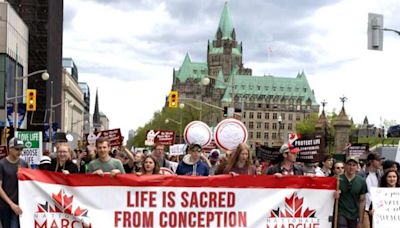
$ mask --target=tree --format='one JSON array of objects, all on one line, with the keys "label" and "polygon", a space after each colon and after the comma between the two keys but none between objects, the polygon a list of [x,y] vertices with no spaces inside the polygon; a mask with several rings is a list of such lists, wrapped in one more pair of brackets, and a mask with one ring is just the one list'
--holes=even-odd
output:
[{"label": "tree", "polygon": [[318,120],[318,114],[316,113],[311,113],[309,116],[302,121],[298,122],[296,125],[296,132],[301,134],[302,135],[309,135],[314,133],[315,131],[315,126]]},{"label": "tree", "polygon": [[[181,126],[173,121],[165,122],[166,119],[174,120],[180,123],[181,111],[182,113],[182,130],[183,132],[187,124],[194,120],[198,120],[200,115],[199,106],[198,102],[192,101],[186,101],[183,109],[177,108],[173,108],[165,107],[160,111],[155,112],[152,119],[143,126],[138,128],[135,132],[136,134],[132,141],[133,141],[132,145],[136,147],[145,147],[144,142],[147,136],[147,132],[150,130],[174,130],[177,136],[181,136]],[[202,112],[201,113],[203,122],[206,122],[208,115],[212,112],[216,112],[216,110],[205,105],[202,105],[201,108]],[[220,116],[223,112],[218,111]]]}]

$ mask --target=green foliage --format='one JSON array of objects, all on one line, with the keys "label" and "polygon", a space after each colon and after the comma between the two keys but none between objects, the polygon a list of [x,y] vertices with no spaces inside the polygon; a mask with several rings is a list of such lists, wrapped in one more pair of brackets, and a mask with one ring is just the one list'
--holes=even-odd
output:
[{"label": "green foliage", "polygon": [[302,121],[297,123],[296,128],[296,132],[301,134],[304,135],[313,134],[315,131],[315,126],[318,120],[318,115],[317,113],[313,113],[307,118],[306,118]]},{"label": "green foliage", "polygon": [[[181,136],[181,131],[183,132],[187,124],[195,120],[199,120],[201,112],[201,118],[205,123],[209,122],[210,118],[212,112],[217,114],[222,115],[222,112],[216,110],[205,105],[201,105],[197,102],[192,102],[186,101],[185,106],[182,110],[179,108],[173,108],[165,107],[160,111],[155,112],[152,119],[143,126],[138,128],[135,132],[136,134],[132,141],[135,147],[144,147],[144,142],[147,135],[147,131],[152,130],[174,130],[177,136]],[[166,124],[166,119],[171,120]],[[182,122],[182,125],[177,123]],[[183,143],[183,137],[182,140]]]},{"label": "green foliage", "polygon": [[379,137],[359,137],[358,139],[358,143],[368,143],[370,148],[379,144],[390,145],[398,145],[400,138],[387,138],[383,139]]}]

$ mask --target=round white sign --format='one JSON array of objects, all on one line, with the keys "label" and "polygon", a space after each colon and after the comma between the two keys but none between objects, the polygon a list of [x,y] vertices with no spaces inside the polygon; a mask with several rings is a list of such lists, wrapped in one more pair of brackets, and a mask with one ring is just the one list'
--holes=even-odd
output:
[{"label": "round white sign", "polygon": [[211,130],[208,125],[201,121],[192,121],[185,127],[184,134],[184,139],[187,144],[198,144],[202,146],[202,147],[207,145],[211,142],[212,138],[212,134]]},{"label": "round white sign", "polygon": [[231,117],[220,122],[217,126],[214,134],[214,138],[217,145],[221,148],[227,150],[235,150],[237,146],[241,143],[245,143],[247,141],[248,135],[247,129],[245,125],[240,121]]}]

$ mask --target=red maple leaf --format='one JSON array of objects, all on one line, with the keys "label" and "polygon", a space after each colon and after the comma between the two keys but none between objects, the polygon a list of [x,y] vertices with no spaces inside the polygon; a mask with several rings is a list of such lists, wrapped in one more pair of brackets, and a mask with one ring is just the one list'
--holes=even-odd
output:
[{"label": "red maple leaf", "polygon": [[279,206],[276,210],[271,210],[270,216],[271,218],[275,218],[279,216],[281,218],[302,218],[315,217],[316,210],[312,210],[308,208],[307,207],[303,213],[302,205],[303,207],[304,198],[299,198],[296,193],[293,193],[290,198],[285,198],[285,211],[280,210]]},{"label": "red maple leaf", "polygon": [[54,203],[54,207],[50,206],[49,201],[44,204],[38,204],[37,206],[38,208],[37,213],[61,213],[68,214],[76,216],[83,216],[87,217],[88,210],[86,209],[81,208],[78,206],[75,210],[74,212],[72,209],[73,205],[73,201],[74,195],[68,196],[65,194],[64,190],[60,190],[58,194],[52,194],[52,198]]},{"label": "red maple leaf", "polygon": [[303,202],[303,198],[300,199],[295,192],[290,198],[285,198],[285,208],[286,216],[284,217],[301,217],[302,208]]},{"label": "red maple leaf", "polygon": [[57,195],[53,194],[52,195],[53,200],[56,206],[56,210],[58,209],[61,211],[59,212],[64,212],[71,215],[72,207],[73,196],[68,197],[65,193],[64,190],[60,190],[60,191]]}]

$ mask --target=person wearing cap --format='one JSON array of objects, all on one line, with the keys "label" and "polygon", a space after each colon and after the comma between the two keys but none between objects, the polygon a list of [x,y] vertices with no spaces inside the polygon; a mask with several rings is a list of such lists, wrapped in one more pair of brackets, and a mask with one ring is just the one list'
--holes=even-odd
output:
[{"label": "person wearing cap", "polygon": [[386,160],[382,162],[382,168],[384,173],[385,173],[391,170],[395,171],[399,171],[398,169],[399,165],[400,164],[393,160]]},{"label": "person wearing cap", "polygon": [[40,158],[39,167],[38,165],[39,170],[48,170],[48,168],[51,163],[51,158],[48,156],[44,155]]},{"label": "person wearing cap", "polygon": [[190,144],[187,149],[188,150],[188,154],[184,156],[182,160],[179,164],[176,170],[176,174],[178,175],[199,176],[208,176],[209,174],[209,167],[207,163],[202,161],[201,157],[206,160],[208,160],[207,159],[202,152],[202,147],[198,144]]},{"label": "person wearing cap", "polygon": [[18,168],[23,167],[28,169],[28,164],[24,160],[20,159],[21,154],[24,147],[23,141],[17,138],[12,138],[9,142],[8,146],[9,152],[5,159],[0,160],[0,221],[4,228],[5,227],[15,228],[19,227],[19,220],[18,216],[22,214],[22,211],[18,204],[18,180],[17,176]]},{"label": "person wearing cap", "polygon": [[295,165],[296,160],[299,149],[294,147],[292,144],[288,143],[283,145],[282,145],[279,151],[280,153],[280,158],[281,162],[267,169],[266,174],[269,175],[274,175],[279,177],[287,175],[304,175],[304,171],[302,167],[297,165]]},{"label": "person wearing cap", "polygon": [[219,165],[219,161],[220,153],[218,149],[213,149],[212,151],[211,149],[208,160],[210,161],[211,167],[209,169],[209,174],[210,176],[215,175],[215,171],[216,171]]},{"label": "person wearing cap", "polygon": [[365,181],[361,176],[356,175],[358,170],[359,158],[351,156],[346,159],[345,166],[345,170],[344,174],[340,175],[339,178],[340,186],[338,191],[336,191],[335,197],[339,199],[339,217],[338,228],[360,228],[363,221],[364,210],[365,206],[365,195],[367,192],[367,186]]},{"label": "person wearing cap", "polygon": [[371,189],[374,187],[378,187],[380,186],[380,182],[382,175],[383,175],[381,171],[382,165],[382,160],[384,160],[384,158],[380,156],[380,154],[374,152],[370,152],[367,156],[368,167],[366,173],[366,179],[367,187],[368,191],[366,195],[366,199],[365,212],[368,213],[369,220],[370,224],[370,227],[372,227],[372,208],[371,193]]}]

